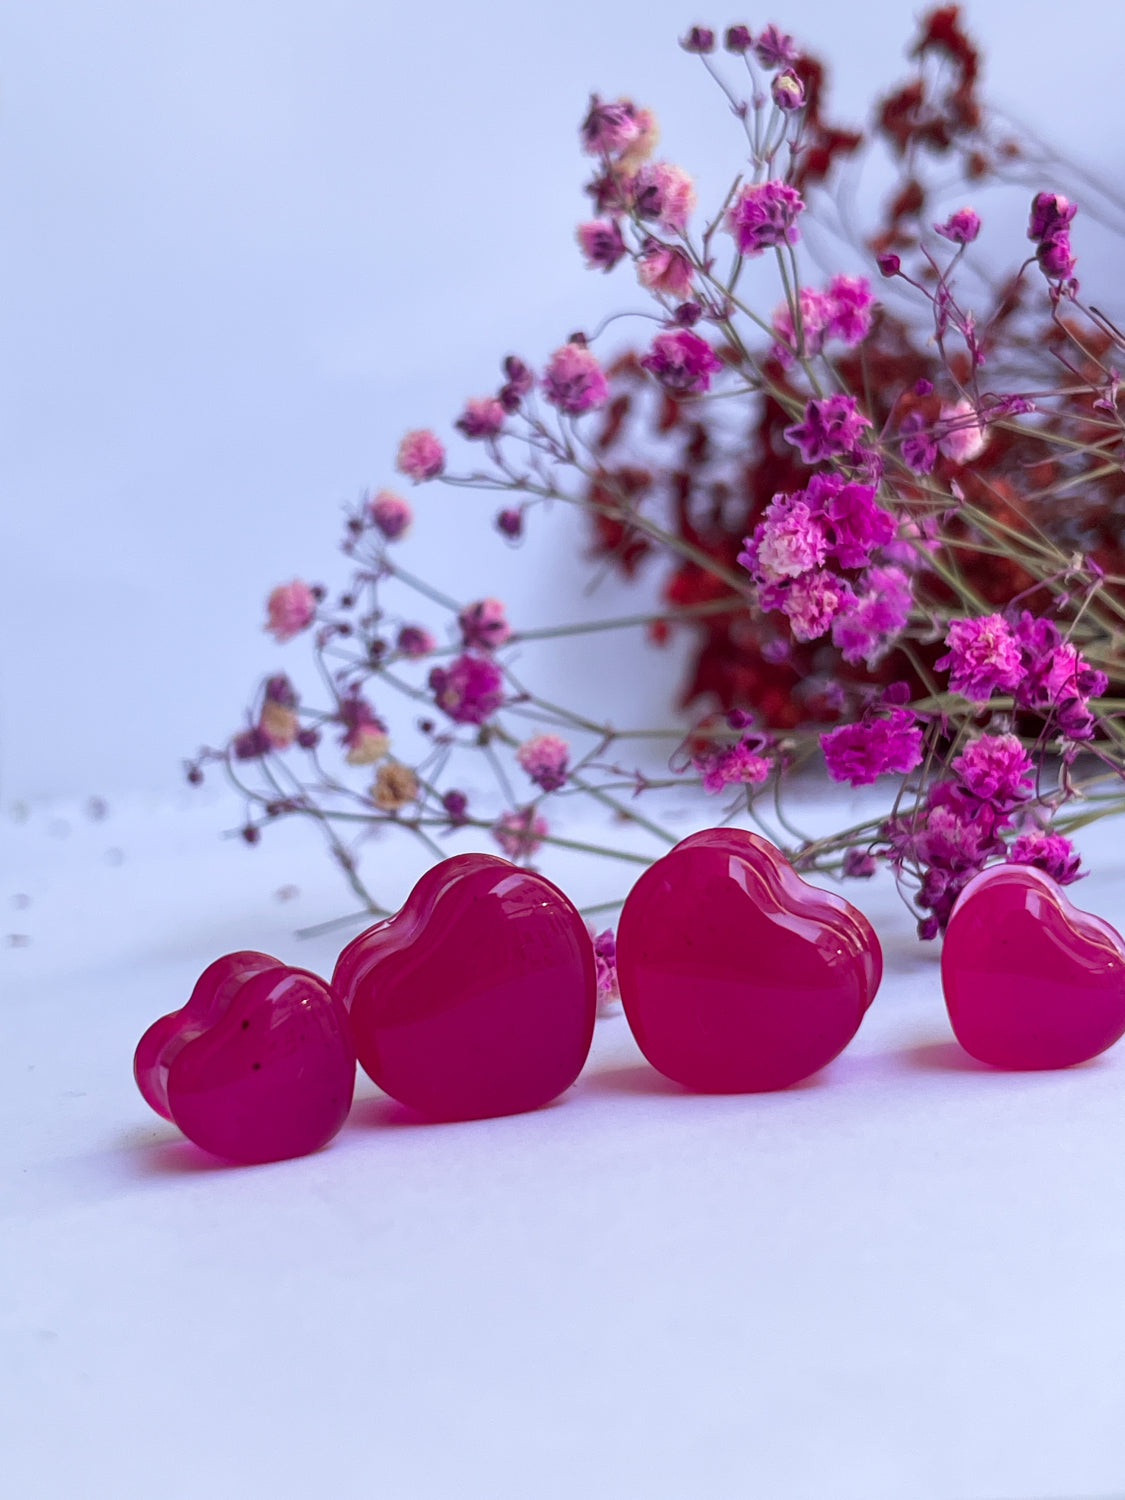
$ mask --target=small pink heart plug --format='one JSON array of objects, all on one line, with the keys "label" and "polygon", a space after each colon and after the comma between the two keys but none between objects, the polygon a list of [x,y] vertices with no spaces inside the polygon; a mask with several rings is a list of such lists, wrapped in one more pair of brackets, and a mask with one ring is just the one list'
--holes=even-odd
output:
[{"label": "small pink heart plug", "polygon": [[1007,1069],[1061,1068],[1088,1060],[1114,1044],[1125,1032],[1125,941],[1110,924],[1073,906],[1053,879],[1032,866],[996,864],[968,883],[955,905],[943,943],[942,982],[951,1025],[960,1044],[977,1060]]},{"label": "small pink heart plug", "polygon": [[867,920],[846,900],[806,884],[772,844],[752,832],[714,828],[688,837],[641,875],[625,903],[617,934],[617,971],[623,1006],[634,1035],[648,1061],[668,1077],[699,1092],[752,1092],[784,1088],[826,1066],[852,1039],[882,979],[882,954],[876,935]]},{"label": "small pink heart plug", "polygon": [[206,1150],[236,1162],[261,1162],[299,1156],[318,1150],[336,1135],[348,1115],[354,1090],[355,1057],[345,1010],[323,979],[261,953],[246,951],[225,955],[203,971],[185,1007],[158,1020],[144,1033],[134,1055],[134,1074],[142,1095],[155,1111],[178,1126],[188,1138]]},{"label": "small pink heart plug", "polygon": [[491,855],[472,853],[449,858],[422,876],[399,913],[372,926],[343,949],[332,983],[348,1007],[359,1060],[370,1077],[394,1099],[432,1118],[450,1120],[502,1115],[536,1109],[573,1084],[590,1050],[596,1011],[596,974],[592,944],[581,916],[563,893],[542,876]]}]

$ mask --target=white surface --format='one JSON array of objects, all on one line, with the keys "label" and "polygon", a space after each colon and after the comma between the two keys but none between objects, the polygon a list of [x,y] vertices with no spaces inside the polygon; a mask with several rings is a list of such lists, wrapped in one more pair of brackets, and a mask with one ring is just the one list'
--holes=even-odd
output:
[{"label": "white surface", "polygon": [[[0,464],[0,785],[4,798],[174,787],[182,757],[233,732],[257,681],[304,658],[303,642],[281,652],[260,633],[267,590],[299,573],[335,586],[344,578],[335,552],[340,504],[392,480],[393,452],[404,429],[431,424],[447,435],[465,397],[493,389],[505,353],[540,361],[576,328],[591,329],[609,308],[647,308],[626,266],[607,277],[584,271],[572,231],[590,213],[575,133],[590,91],[631,94],[659,114],[663,153],[699,177],[701,204],[716,203],[743,162],[741,133],[697,60],[680,53],[675,40],[698,17],[683,0],[387,4],[387,0],[97,0],[15,0],[0,7],[0,192],[8,225],[0,243],[0,278],[15,291],[0,307],[0,407],[6,419]],[[1119,12],[1105,0],[1020,1],[973,0],[966,19],[986,49],[985,90],[1062,146],[1120,182],[1125,116]],[[583,604],[579,539],[555,517],[514,553],[491,533],[494,498],[426,487],[414,492],[420,519],[401,560],[460,597],[503,596],[518,627],[614,612],[614,589]],[[915,7],[898,0],[799,0],[773,15],[832,65],[835,120],[861,122],[877,94],[903,78]],[[556,693],[650,717],[664,710],[680,668],[655,652],[621,675],[583,674],[588,657],[561,648],[550,659]],[[1082,188],[1051,182],[1084,202],[1074,233],[1085,291],[1120,324],[1120,246],[1098,236]],[[985,202],[950,180],[950,209],[972,197],[986,217],[978,254],[1005,263],[1023,258],[1027,191]],[[769,309],[782,299],[768,267],[749,268],[742,282]],[[1081,73],[1061,76],[1059,46],[1081,38]],[[860,205],[883,195],[878,161],[861,182]],[[758,28],[770,14],[750,8],[744,19]]]},{"label": "white surface", "polygon": [[[6,825],[5,923],[31,943],[3,950],[0,1061],[0,1461],[4,1494],[38,1500],[185,1500],[195,1496],[422,1500],[665,1500],[1038,1500],[1125,1494],[1125,1202],[1125,1050],[1064,1074],[995,1076],[959,1056],[943,1019],[935,951],[919,949],[890,888],[854,887],[884,938],[888,978],[853,1047],[819,1078],[778,1096],[696,1099],[671,1088],[645,1067],[620,1016],[600,1022],[588,1071],[563,1101],[534,1115],[465,1125],[411,1126],[364,1080],[349,1127],[318,1157],[256,1169],[216,1168],[147,1112],[130,1079],[131,1050],[145,1025],[183,1001],[198,970],[223,949],[257,945],[325,971],[342,939],[299,944],[291,930],[348,908],[325,858],[298,837],[273,837],[255,851],[216,843],[225,810],[205,797],[177,807],[132,803],[93,823],[75,809],[37,808],[23,825]],[[1092,834],[1099,872],[1075,892],[1088,907],[1121,921],[1125,874],[1119,834]],[[388,849],[383,882],[396,900],[411,874]],[[582,898],[580,867],[544,864]],[[281,904],[272,893],[292,881],[302,894]],[[820,804],[813,823],[842,815]]]}]

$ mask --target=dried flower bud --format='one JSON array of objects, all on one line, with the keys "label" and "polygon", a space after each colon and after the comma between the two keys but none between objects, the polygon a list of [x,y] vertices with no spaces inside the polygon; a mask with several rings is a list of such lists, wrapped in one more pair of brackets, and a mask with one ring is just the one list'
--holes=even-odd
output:
[{"label": "dried flower bud", "polygon": [[466,821],[468,799],[464,793],[454,788],[445,793],[442,799],[442,806],[454,824],[459,825]]},{"label": "dried flower bud", "polygon": [[799,109],[805,104],[805,89],[800,77],[791,69],[785,69],[774,77],[771,86],[771,94],[774,104],[781,110],[787,112]]},{"label": "dried flower bud", "polygon": [[313,727],[308,727],[300,730],[297,736],[297,743],[303,750],[314,750],[320,742],[320,731]]},{"label": "dried flower bud", "polygon": [[715,42],[714,32],[706,27],[694,26],[689,31],[680,41],[681,48],[687,52],[699,54],[709,54],[714,50]]},{"label": "dried flower bud", "polygon": [[724,41],[725,49],[732,54],[739,55],[743,54],[750,49],[753,44],[753,39],[749,28],[744,25],[735,25],[728,28],[725,34]]},{"label": "dried flower bud", "polygon": [[392,492],[384,490],[368,501],[367,510],[373,523],[388,541],[397,540],[405,534],[413,519],[412,509],[407,501]]},{"label": "dried flower bud", "polygon": [[892,252],[888,252],[878,255],[877,260],[878,268],[883,276],[888,278],[898,275],[901,270],[901,258]]},{"label": "dried flower bud", "polygon": [[877,862],[874,856],[868,852],[857,848],[850,848],[844,853],[843,866],[843,872],[845,876],[853,878],[871,878],[877,872]]},{"label": "dried flower bud", "polygon": [[935,232],[947,240],[962,246],[969,244],[976,239],[980,232],[981,222],[979,215],[970,207],[964,207],[954,213],[943,223],[933,225]]},{"label": "dried flower bud", "polygon": [[435,649],[436,641],[430,632],[419,626],[406,625],[400,629],[396,643],[396,648],[400,654],[412,659],[424,657]]},{"label": "dried flower bud", "polygon": [[495,437],[502,430],[505,413],[505,407],[499,398],[490,396],[479,398],[471,398],[467,400],[465,409],[454,425],[467,438],[471,440],[483,439]]},{"label": "dried flower bud", "polygon": [[522,535],[524,522],[524,512],[523,507],[514,507],[499,511],[495,522],[497,530],[503,535],[512,540],[518,539]]}]

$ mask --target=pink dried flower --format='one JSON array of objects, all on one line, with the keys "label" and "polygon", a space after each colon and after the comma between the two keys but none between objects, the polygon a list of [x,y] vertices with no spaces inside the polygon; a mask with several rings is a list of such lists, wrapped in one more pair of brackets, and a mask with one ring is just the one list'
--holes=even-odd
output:
[{"label": "pink dried flower", "polygon": [[694,759],[694,764],[701,773],[704,792],[716,794],[733,785],[761,785],[768,779],[771,769],[771,761],[760,753],[763,741],[759,737],[750,737],[730,746],[708,752]]},{"label": "pink dried flower", "polygon": [[487,650],[494,650],[508,640],[512,632],[506,617],[504,604],[496,598],[489,597],[465,606],[459,613],[458,618],[463,645],[468,648],[477,647]]},{"label": "pink dried flower", "polygon": [[1077,206],[1061,194],[1040,192],[1033,198],[1027,238],[1038,242],[1064,231],[1076,215]]},{"label": "pink dried flower", "polygon": [[[949,879],[938,879],[939,873],[965,875],[980,869],[988,858],[1002,847],[996,832],[998,818],[994,809],[967,796],[960,785],[951,781],[939,781],[929,789],[925,820],[914,841],[915,857],[932,868],[927,874],[928,888],[924,886],[923,903],[941,912],[943,926],[957,891],[950,888]],[[942,898],[948,899],[948,907],[942,905]]]},{"label": "pink dried flower", "polygon": [[368,513],[373,523],[388,541],[397,540],[407,532],[413,520],[412,508],[406,500],[391,492],[385,490],[368,500],[367,507]]},{"label": "pink dried flower", "polygon": [[748,27],[744,25],[734,25],[727,29],[724,39],[724,46],[727,51],[735,55],[741,55],[750,49],[753,43],[752,35]]},{"label": "pink dried flower", "polygon": [[428,429],[407,431],[400,443],[395,464],[399,471],[416,482],[432,479],[443,471],[445,460],[444,448],[433,432]]},{"label": "pink dried flower", "polygon": [[634,118],[638,128],[638,135],[617,158],[615,165],[618,172],[626,176],[634,172],[650,158],[659,140],[659,126],[654,112],[646,107],[637,107]]},{"label": "pink dried flower", "polygon": [[965,464],[973,461],[980,456],[987,444],[987,435],[974,407],[968,400],[959,400],[951,405],[941,405],[941,421],[936,430],[939,450],[948,458],[959,464]]},{"label": "pink dried flower", "polygon": [[851,606],[854,596],[850,587],[846,582],[828,570],[801,574],[786,590],[780,607],[789,620],[794,637],[801,642],[816,639],[828,631],[837,617]]},{"label": "pink dried flower", "polygon": [[656,377],[668,392],[679,396],[705,392],[710,388],[711,375],[722,369],[722,364],[708,343],[687,328],[657,334],[649,353],[642,357],[640,364]]},{"label": "pink dried flower", "polygon": [[837,393],[822,399],[806,402],[803,422],[784,428],[784,436],[800,449],[804,462],[810,465],[835,456],[845,456],[855,453],[861,441],[864,428],[872,426],[870,420],[858,411],[855,397]]},{"label": "pink dried flower", "polygon": [[1006,621],[998,613],[977,618],[966,618],[951,622],[944,640],[950,651],[935,663],[937,670],[949,670],[951,690],[974,702],[985,702],[996,692],[1011,692],[1018,687],[1024,675],[1019,644]]},{"label": "pink dried flower", "polygon": [[280,644],[288,641],[310,625],[315,617],[317,601],[314,591],[303,581],[295,579],[288,584],[279,586],[272,590],[267,601],[268,620],[265,628]]},{"label": "pink dried flower", "polygon": [[938,455],[937,444],[929,424],[922,412],[912,411],[903,418],[900,428],[900,450],[903,461],[914,473],[929,474],[935,466]]},{"label": "pink dried flower", "polygon": [[875,299],[868,278],[861,276],[850,276],[842,273],[832,277],[825,294],[829,306],[825,332],[827,337],[837,338],[850,348],[858,345],[870,333]]},{"label": "pink dried flower", "polygon": [[638,280],[647,288],[676,298],[686,298],[690,292],[694,271],[691,261],[683,251],[654,239],[648,239],[637,261]]},{"label": "pink dried flower", "polygon": [[1044,274],[1053,279],[1062,279],[1071,276],[1075,266],[1069,238],[1069,226],[1077,211],[1077,206],[1061,195],[1040,192],[1033,200],[1028,232],[1028,237],[1037,243],[1036,255]]},{"label": "pink dried flower", "polygon": [[801,237],[796,221],[806,204],[797,190],[780,180],[772,180],[764,183],[744,186],[727,212],[724,225],[734,237],[740,253],[747,256],[756,256],[768,248],[797,243]]},{"label": "pink dried flower", "polygon": [[503,700],[503,679],[501,671],[490,658],[465,653],[455,659],[448,669],[436,667],[431,671],[428,681],[436,703],[455,723],[483,724],[500,706]]},{"label": "pink dried flower", "polygon": [[576,237],[583,254],[588,269],[600,269],[607,272],[615,267],[626,253],[626,245],[617,222],[608,218],[581,223],[577,226]]},{"label": "pink dried flower", "polygon": [[805,102],[805,90],[803,82],[791,68],[787,68],[776,74],[771,83],[771,97],[778,109],[784,112],[790,112],[801,108]]},{"label": "pink dried flower", "polygon": [[971,742],[951,763],[951,768],[959,777],[964,788],[982,801],[992,804],[999,810],[1007,810],[1031,796],[1033,763],[1018,737],[1012,734],[985,734]]},{"label": "pink dried flower", "polygon": [[1063,886],[1080,878],[1080,856],[1069,839],[1062,835],[1044,830],[1036,830],[1017,837],[1009,847],[1007,858],[1009,863],[1030,865],[1042,870]]},{"label": "pink dried flower", "polygon": [[814,514],[820,514],[828,523],[829,549],[841,566],[848,568],[866,567],[871,561],[872,551],[889,543],[895,534],[895,521],[891,514],[876,503],[874,485],[847,481],[839,474],[814,474],[806,491],[808,505]]},{"label": "pink dried flower", "polygon": [[765,28],[754,44],[754,50],[760,63],[767,69],[773,69],[790,66],[797,61],[799,55],[793,38],[781,32],[777,26],[772,23]]},{"label": "pink dried flower", "polygon": [[612,156],[624,150],[636,139],[640,132],[635,104],[624,98],[613,102],[603,102],[595,93],[591,98],[588,112],[580,128],[580,138],[583,151],[591,156]]},{"label": "pink dried flower", "polygon": [[922,760],[922,732],[913,713],[896,707],[886,716],[842,725],[821,735],[820,740],[830,778],[856,787],[873,784],[879,775],[889,773],[905,774],[916,768]]},{"label": "pink dried flower", "polygon": [[874,855],[868,851],[853,847],[846,850],[843,859],[843,873],[845,877],[867,879],[873,877],[877,871],[877,861]]},{"label": "pink dried flower", "polygon": [[979,215],[970,207],[963,207],[952,214],[944,223],[933,226],[937,234],[954,243],[963,246],[973,242],[980,232],[981,222]]},{"label": "pink dried flower", "polygon": [[502,429],[506,410],[498,397],[468,398],[464,411],[453,425],[469,440],[485,439],[495,437]]},{"label": "pink dried flower", "polygon": [[547,792],[555,791],[563,785],[567,778],[569,747],[566,741],[552,734],[541,733],[533,736],[519,746],[516,752],[516,758],[520,766],[537,785]]},{"label": "pink dried flower", "polygon": [[[810,356],[820,353],[827,338],[834,310],[833,300],[828,293],[809,287],[802,287],[798,297],[804,354]],[[769,352],[786,368],[793,364],[799,344],[788,302],[776,307],[772,317],[772,325],[777,337]]]},{"label": "pink dried flower", "polygon": [[548,831],[548,821],[536,814],[533,806],[529,805],[501,815],[491,829],[493,837],[508,858],[518,860],[530,858],[536,853]]},{"label": "pink dried flower", "polygon": [[654,220],[668,232],[682,232],[696,203],[696,195],[692,179],[683,169],[668,162],[656,162],[641,168],[632,181],[631,190],[636,211],[640,217]]},{"label": "pink dried flower", "polygon": [[894,566],[870,568],[864,578],[860,591],[832,622],[832,639],[846,661],[854,665],[862,661],[872,670],[885,655],[907,624],[913,601],[910,579],[901,568]]},{"label": "pink dried flower", "polygon": [[746,538],[737,561],[749,570],[759,583],[775,583],[804,574],[822,563],[827,555],[828,539],[822,523],[813,514],[802,491],[792,495],[780,494],[774,497],[752,537]]},{"label": "pink dried flower", "polygon": [[615,934],[611,928],[596,935],[591,925],[590,932],[594,952],[596,973],[596,984],[599,1003],[606,1004],[616,998],[619,994],[616,966],[616,949]]},{"label": "pink dried flower", "polygon": [[396,642],[396,649],[401,655],[413,659],[424,657],[436,648],[436,641],[432,634],[421,626],[405,625],[400,629]]},{"label": "pink dried flower", "polygon": [[543,387],[547,400],[566,413],[578,415],[605,404],[609,397],[608,383],[596,356],[585,345],[569,342],[555,351],[547,365],[543,378]]}]

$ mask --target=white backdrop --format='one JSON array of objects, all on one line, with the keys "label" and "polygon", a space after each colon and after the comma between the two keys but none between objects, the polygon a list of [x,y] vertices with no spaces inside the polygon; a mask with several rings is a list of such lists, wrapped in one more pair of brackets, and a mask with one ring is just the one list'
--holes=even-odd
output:
[{"label": "white backdrop", "polygon": [[[612,304],[644,305],[624,273],[604,279],[582,270],[572,228],[585,211],[575,129],[589,91],[627,92],[657,109],[665,152],[717,190],[737,162],[738,133],[700,67],[674,44],[694,16],[669,0],[390,6],[385,0],[200,0],[174,7],[139,0],[10,0],[0,16],[4,238],[2,587],[3,635],[0,797],[171,787],[184,754],[229,732],[259,675],[301,655],[299,645],[282,654],[260,633],[267,588],[298,573],[335,582],[338,505],[391,478],[392,451],[406,426],[448,427],[465,396],[490,390],[505,352],[539,358]],[[979,0],[968,19],[986,48],[988,93],[1113,173],[1124,111],[1111,5],[1028,1]],[[487,498],[418,490],[420,520],[403,559],[461,593],[501,592],[523,624],[575,617],[579,540],[559,516],[514,554],[491,532]],[[776,18],[834,63],[836,115],[857,121],[873,92],[901,76],[912,14],[894,0],[853,7],[808,0]],[[650,653],[642,670],[612,684],[615,704],[648,713],[668,700],[677,660]],[[555,671],[580,676],[591,658],[580,650],[557,658]],[[1061,72],[1059,46],[1082,66]]]}]

